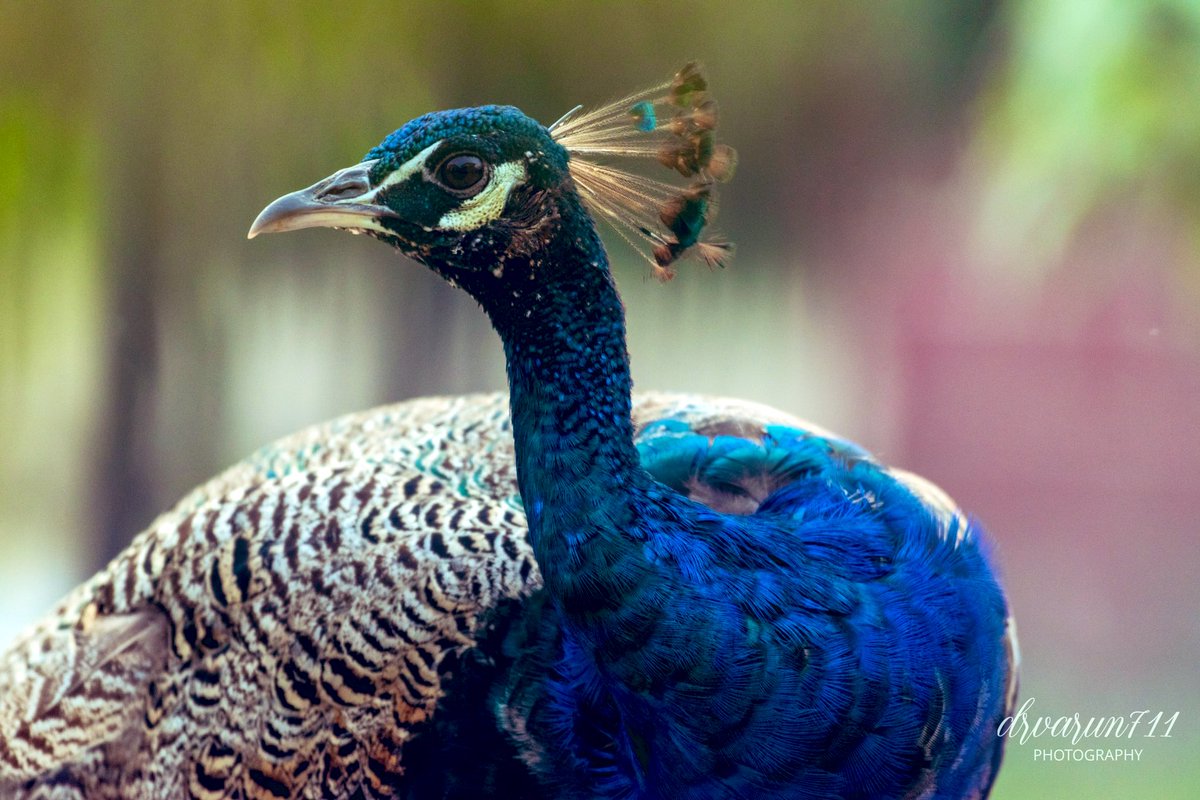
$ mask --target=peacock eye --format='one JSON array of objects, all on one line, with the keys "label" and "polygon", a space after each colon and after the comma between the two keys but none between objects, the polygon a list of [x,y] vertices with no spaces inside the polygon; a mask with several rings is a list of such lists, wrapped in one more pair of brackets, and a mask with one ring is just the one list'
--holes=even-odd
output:
[{"label": "peacock eye", "polygon": [[450,190],[460,193],[471,193],[481,187],[487,175],[487,165],[480,157],[469,154],[459,154],[447,158],[437,169],[435,173],[437,181]]}]

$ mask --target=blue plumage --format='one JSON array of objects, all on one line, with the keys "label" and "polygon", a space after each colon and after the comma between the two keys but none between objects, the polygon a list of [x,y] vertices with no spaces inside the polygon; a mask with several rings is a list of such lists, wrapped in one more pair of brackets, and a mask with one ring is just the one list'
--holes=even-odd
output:
[{"label": "blue plumage", "polygon": [[[634,436],[623,310],[585,200],[601,206],[621,199],[579,194],[580,159],[515,108],[490,106],[425,115],[404,126],[367,154],[355,184],[337,176],[260,219],[256,231],[321,224],[363,229],[431,267],[480,301],[503,341],[507,363],[518,483],[545,589],[533,599],[496,615],[494,636],[472,686],[487,686],[492,724],[473,707],[473,726],[463,725],[452,702],[432,720],[427,742],[480,741],[483,761],[525,764],[532,779],[520,792],[560,797],[667,798],[840,798],[985,796],[1002,751],[995,729],[1012,697],[1013,648],[1005,600],[986,555],[982,532],[924,481],[884,468],[853,443],[789,426],[696,428],[682,415],[652,422]],[[665,233],[639,228],[674,260],[699,241],[709,215],[715,110],[700,74],[690,67],[676,79],[665,99],[693,110],[674,118],[678,136],[661,160],[697,180],[659,212]],[[299,201],[321,210],[320,222],[297,222]],[[471,792],[505,794],[494,777],[471,784]],[[646,133],[654,107],[621,123]]]},{"label": "blue plumage", "polygon": [[[642,446],[646,468],[669,485],[685,474],[719,487],[766,475],[780,483],[752,515],[722,516],[629,471],[611,502],[586,489],[590,507],[559,522],[567,529],[596,531],[617,517],[617,529],[535,544],[551,594],[560,597],[562,615],[541,654],[517,664],[553,677],[538,693],[503,701],[524,707],[538,726],[556,733],[542,741],[550,776],[577,775],[560,788],[579,796],[591,796],[597,763],[578,764],[585,741],[565,733],[569,722],[610,701],[619,710],[603,772],[617,794],[669,797],[795,796],[801,786],[822,797],[895,796],[925,780],[936,781],[938,797],[962,797],[991,777],[991,759],[999,744],[977,715],[997,723],[1005,700],[1005,604],[977,545],[978,531],[961,529],[958,518],[940,519],[914,493],[846,443],[772,430],[760,439],[686,432],[670,422],[657,426],[675,435],[650,437]],[[528,484],[524,496],[564,491],[557,470],[550,490]],[[653,753],[645,763],[626,754]]]},{"label": "blue plumage", "polygon": [[630,109],[630,115],[634,120],[636,129],[643,132],[648,132],[653,131],[657,124],[656,113],[653,104],[643,100],[632,105]]}]

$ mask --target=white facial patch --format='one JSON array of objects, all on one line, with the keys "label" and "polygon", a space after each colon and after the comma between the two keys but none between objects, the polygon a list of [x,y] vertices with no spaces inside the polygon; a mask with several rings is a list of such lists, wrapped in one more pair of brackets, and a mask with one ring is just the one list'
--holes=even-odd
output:
[{"label": "white facial patch", "polygon": [[512,189],[527,179],[526,164],[522,161],[500,163],[494,167],[489,185],[478,194],[465,200],[458,208],[445,214],[438,222],[438,228],[462,231],[474,230],[500,217]]},{"label": "white facial patch", "polygon": [[375,188],[353,201],[360,203],[373,203],[377,194],[421,172],[425,164],[426,159],[441,145],[443,140],[439,140],[428,146],[388,174]]}]

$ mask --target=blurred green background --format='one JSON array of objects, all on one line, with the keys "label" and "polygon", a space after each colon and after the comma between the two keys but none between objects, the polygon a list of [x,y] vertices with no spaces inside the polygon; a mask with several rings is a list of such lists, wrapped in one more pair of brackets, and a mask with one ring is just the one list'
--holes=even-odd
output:
[{"label": "blurred green background", "polygon": [[246,242],[247,225],[268,201],[355,161],[386,133],[425,110],[487,102],[512,102],[547,123],[577,103],[599,103],[665,78],[688,59],[702,59],[722,105],[724,137],[741,151],[738,176],[724,193],[719,228],[740,246],[733,267],[715,273],[693,266],[664,286],[614,236],[612,254],[629,311],[634,377],[639,386],[756,398],[835,429],[939,483],[990,527],[1021,629],[1024,694],[1042,714],[1092,716],[1180,710],[1172,737],[1087,745],[1143,749],[1139,763],[1047,763],[1034,760],[1035,742],[1011,744],[994,798],[1192,798],[1200,795],[1200,536],[1200,5],[1194,0],[1017,0],[1013,2],[693,3],[43,3],[0,1],[0,640],[7,641],[192,486],[276,436],[341,413],[422,394],[503,388],[500,346],[473,302],[375,242],[318,230]]}]

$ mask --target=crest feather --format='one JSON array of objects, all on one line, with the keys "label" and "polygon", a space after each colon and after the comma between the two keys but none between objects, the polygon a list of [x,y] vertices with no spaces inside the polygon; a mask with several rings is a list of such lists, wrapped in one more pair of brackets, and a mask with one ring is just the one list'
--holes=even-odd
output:
[{"label": "crest feather", "polygon": [[[700,67],[693,61],[680,70],[672,80],[580,114],[578,106],[550,127],[551,135],[571,154],[570,170],[585,202],[613,225],[617,232],[649,261],[657,276],[665,280],[675,276],[674,264],[683,257],[694,254],[711,267],[724,266],[732,255],[732,244],[702,236],[715,213],[716,183],[731,179],[736,163],[736,151],[714,139],[719,112]],[[606,163],[607,158],[649,158],[689,181],[684,185],[651,178]]]}]

